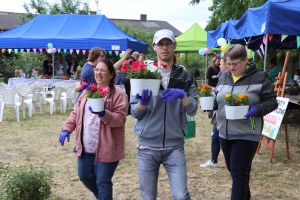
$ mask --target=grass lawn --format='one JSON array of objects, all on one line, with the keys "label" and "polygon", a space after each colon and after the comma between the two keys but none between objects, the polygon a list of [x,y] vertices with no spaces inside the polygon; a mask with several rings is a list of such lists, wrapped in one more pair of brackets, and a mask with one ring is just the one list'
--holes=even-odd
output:
[{"label": "grass lawn", "polygon": [[[12,110],[5,111],[4,120],[0,125],[0,163],[9,163],[14,166],[34,165],[38,166],[42,164],[50,168],[54,173],[54,183],[52,187],[52,194],[51,199],[60,200],[90,200],[94,199],[92,194],[82,185],[77,176],[76,165],[76,157],[73,152],[74,144],[74,135],[72,135],[70,143],[66,143],[64,147],[60,146],[58,138],[63,121],[67,118],[68,114],[61,114],[58,112],[51,116],[45,110],[43,114],[35,113],[32,119],[21,119],[20,123],[16,122],[13,108]],[[295,200],[300,199],[300,142],[297,137],[297,131],[291,128],[289,133],[290,141],[290,151],[291,159],[287,160],[285,152],[284,133],[282,130],[277,141],[272,165],[269,161],[269,152],[266,148],[262,147],[261,153],[254,158],[250,183],[253,200],[265,200],[284,199]],[[199,167],[199,164],[207,161],[210,157],[210,139],[211,125],[206,113],[204,113],[199,110],[196,116],[197,128],[197,137],[187,141],[185,145],[188,173],[188,187],[193,199],[210,200],[220,200],[229,199],[231,187],[231,180],[225,165],[222,151],[219,157],[219,167],[214,169],[204,169]],[[134,200],[140,199],[140,195],[139,188],[136,165],[136,137],[132,130],[136,120],[129,116],[126,125],[126,158],[120,164],[117,169],[113,179],[114,187],[114,199],[121,200]],[[163,167],[161,167],[158,186],[158,199],[164,200],[168,199],[172,199],[170,194],[168,178]]]}]

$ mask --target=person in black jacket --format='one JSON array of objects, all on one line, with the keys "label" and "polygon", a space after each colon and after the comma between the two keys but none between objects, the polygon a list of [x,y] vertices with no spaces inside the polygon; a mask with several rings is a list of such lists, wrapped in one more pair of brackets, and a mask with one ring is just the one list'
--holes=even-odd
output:
[{"label": "person in black jacket", "polygon": [[208,68],[207,75],[208,85],[213,86],[211,87],[216,87],[216,84],[217,86],[220,70],[219,65],[220,67],[220,58],[219,56],[215,56],[213,59],[213,63],[211,67]]}]

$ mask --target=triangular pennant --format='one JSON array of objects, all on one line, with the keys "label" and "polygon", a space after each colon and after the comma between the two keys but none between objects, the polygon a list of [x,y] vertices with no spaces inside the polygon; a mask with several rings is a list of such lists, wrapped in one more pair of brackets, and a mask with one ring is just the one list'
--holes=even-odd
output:
[{"label": "triangular pennant", "polygon": [[3,55],[5,53],[6,49],[2,49],[1,53],[2,52]]},{"label": "triangular pennant", "polygon": [[73,49],[69,49],[70,54],[74,53],[73,52]]},{"label": "triangular pennant", "polygon": [[299,48],[300,46],[300,36],[297,36],[297,48]]},{"label": "triangular pennant", "polygon": [[83,56],[84,55],[86,54],[86,50],[83,49],[82,52]]},{"label": "triangular pennant", "polygon": [[76,50],[77,55],[79,55],[80,51],[81,50]]},{"label": "triangular pennant", "polygon": [[271,41],[273,37],[273,34],[269,34],[268,37],[268,41]]},{"label": "triangular pennant", "polygon": [[266,44],[266,36],[264,34],[263,39],[263,44]]},{"label": "triangular pennant", "polygon": [[115,51],[116,56],[120,55],[119,54],[119,51]]},{"label": "triangular pennant", "polygon": [[26,52],[29,53],[30,51],[29,47],[28,49],[27,47]]},{"label": "triangular pennant", "polygon": [[281,38],[281,42],[287,38],[289,36],[287,35],[282,35]]},{"label": "triangular pennant", "polygon": [[18,49],[14,49],[14,52],[17,53],[18,53]]},{"label": "triangular pennant", "polygon": [[67,49],[63,49],[64,53],[66,54],[67,53]]},{"label": "triangular pennant", "polygon": [[112,51],[108,51],[109,55],[111,56],[112,55]]},{"label": "triangular pennant", "polygon": [[40,48],[39,49],[40,54],[42,54],[43,50],[44,49]]},{"label": "triangular pennant", "polygon": [[60,53],[61,51],[61,49],[57,49],[57,52]]},{"label": "triangular pennant", "polygon": [[8,49],[8,53],[10,54],[12,50],[13,49]]},{"label": "triangular pennant", "polygon": [[35,47],[34,49],[33,47],[33,51],[35,54],[37,49]]},{"label": "triangular pennant", "polygon": [[20,52],[23,53],[24,53],[24,49],[20,49]]}]

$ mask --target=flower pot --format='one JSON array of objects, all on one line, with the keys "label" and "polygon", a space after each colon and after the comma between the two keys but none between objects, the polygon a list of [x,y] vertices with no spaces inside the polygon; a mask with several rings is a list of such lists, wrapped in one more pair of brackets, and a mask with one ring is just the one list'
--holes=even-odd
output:
[{"label": "flower pot", "polygon": [[142,90],[145,89],[151,90],[153,96],[158,96],[159,92],[160,84],[161,84],[161,80],[159,79],[130,79],[130,85],[131,95],[135,96],[138,93],[140,95],[142,94]]},{"label": "flower pot", "polygon": [[99,112],[104,111],[104,98],[88,98],[87,104],[92,108],[93,112]]},{"label": "flower pot", "polygon": [[226,106],[225,104],[225,109],[226,119],[233,120],[242,119],[246,118],[244,116],[246,115],[249,109],[249,105],[241,106]]},{"label": "flower pot", "polygon": [[206,110],[213,110],[213,108],[215,97],[213,96],[209,96],[211,97],[200,97],[200,106],[203,111]]}]

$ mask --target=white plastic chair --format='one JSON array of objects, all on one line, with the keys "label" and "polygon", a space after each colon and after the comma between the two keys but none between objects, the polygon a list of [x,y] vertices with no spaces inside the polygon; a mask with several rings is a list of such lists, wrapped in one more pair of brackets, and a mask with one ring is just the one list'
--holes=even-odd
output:
[{"label": "white plastic chair", "polygon": [[40,113],[42,114],[43,97],[42,91],[43,93],[44,91],[44,86],[43,84],[41,85],[32,85],[33,89],[32,87],[32,98],[33,108],[33,112],[34,114],[35,106],[36,105],[40,106],[39,107]]},{"label": "white plastic chair", "polygon": [[30,85],[26,84],[20,84],[16,86],[16,90],[20,97],[21,97],[21,101],[23,116],[24,119],[25,117],[25,104],[27,105],[29,118],[33,117],[32,116],[33,111],[32,94],[32,89]]},{"label": "white plastic chair", "polygon": [[56,87],[52,89],[48,95],[50,95],[50,97],[46,97],[44,100],[48,103],[49,103],[50,109],[50,114],[52,115],[56,110],[56,106],[59,102],[61,111],[63,113],[67,112],[66,111],[67,102],[66,93],[66,89],[63,87]]},{"label": "white plastic chair", "polygon": [[11,107],[15,108],[17,121],[18,122],[20,121],[20,117],[19,114],[20,110],[21,102],[20,98],[15,89],[12,89],[6,88],[3,93],[3,97],[1,101],[0,99],[0,121],[1,123],[3,119],[4,109],[6,107]]},{"label": "white plastic chair", "polygon": [[76,100],[76,97],[75,86],[70,86],[66,88],[66,92],[67,104],[68,104],[70,109],[73,108]]},{"label": "white plastic chair", "polygon": [[6,89],[7,85],[4,83],[0,82],[0,102],[2,99],[4,90]]}]

